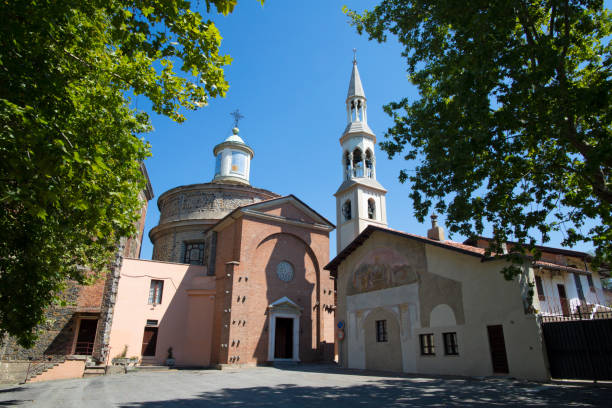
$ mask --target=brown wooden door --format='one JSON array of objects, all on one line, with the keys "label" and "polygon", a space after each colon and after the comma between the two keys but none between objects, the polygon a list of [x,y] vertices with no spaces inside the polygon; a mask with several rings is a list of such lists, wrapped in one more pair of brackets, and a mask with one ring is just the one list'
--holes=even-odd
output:
[{"label": "brown wooden door", "polygon": [[276,318],[275,337],[275,349],[274,358],[280,358],[289,359],[293,358],[293,319],[289,318]]},{"label": "brown wooden door", "polygon": [[156,350],[156,344],[158,331],[158,327],[145,327],[144,331],[142,347],[142,356],[155,356]]},{"label": "brown wooden door", "polygon": [[491,326],[487,326],[491,357],[494,373],[502,373],[507,374],[509,372],[507,356],[505,347],[505,343],[502,325],[493,325]]},{"label": "brown wooden door", "polygon": [[559,284],[557,285],[561,308],[562,312],[564,316],[569,316],[570,314],[570,310],[567,297],[566,294],[565,288],[563,284]]}]

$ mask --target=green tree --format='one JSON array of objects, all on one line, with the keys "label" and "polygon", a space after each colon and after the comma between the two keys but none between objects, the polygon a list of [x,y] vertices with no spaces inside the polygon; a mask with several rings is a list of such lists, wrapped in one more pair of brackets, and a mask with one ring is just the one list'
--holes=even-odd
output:
[{"label": "green tree", "polygon": [[145,184],[139,165],[149,154],[149,146],[138,135],[151,129],[148,115],[130,108],[129,95],[143,95],[152,101],[152,109],[179,122],[184,120],[181,110],[204,106],[211,97],[224,96],[228,87],[221,68],[231,62],[230,56],[219,55],[221,37],[213,22],[204,17],[213,13],[211,7],[224,14],[232,11],[237,0],[205,0],[200,7],[181,0],[5,0],[0,3],[2,22],[0,26],[0,332],[15,336],[22,346],[31,346],[36,338],[35,326],[44,321],[44,310],[55,301],[61,301],[60,293],[70,279],[84,284],[95,277],[90,271],[104,273],[114,255],[120,237],[132,236],[140,204],[137,196]]},{"label": "green tree", "polygon": [[422,222],[431,209],[446,214],[446,222],[451,232],[471,236],[482,233],[486,223],[494,227],[496,240],[492,250],[499,250],[499,244],[509,238],[523,243],[522,250],[532,247],[538,239],[546,243],[552,230],[564,232],[563,246],[571,246],[581,241],[592,241],[598,261],[610,261],[612,254],[612,196],[611,77],[610,38],[612,19],[600,0],[552,0],[538,1],[516,0],[444,0],[438,1],[404,0],[384,0],[371,11],[357,12],[345,9],[359,33],[366,31],[370,38],[383,42],[389,33],[395,36],[404,48],[410,81],[419,89],[420,98],[389,103],[383,108],[395,120],[380,147],[391,157],[399,155],[414,163],[415,169],[400,171],[399,180],[411,182],[411,195],[416,216]]}]

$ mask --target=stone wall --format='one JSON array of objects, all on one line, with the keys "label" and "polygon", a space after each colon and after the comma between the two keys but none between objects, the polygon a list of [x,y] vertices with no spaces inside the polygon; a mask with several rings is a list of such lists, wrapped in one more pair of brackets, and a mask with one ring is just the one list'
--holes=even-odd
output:
[{"label": "stone wall", "polygon": [[154,246],[152,260],[183,263],[184,259],[185,243],[205,242],[203,265],[208,265],[210,261],[211,245],[210,236],[205,237],[205,231],[236,208],[279,196],[269,191],[246,186],[231,185],[212,183],[199,184],[177,187],[166,192],[159,197],[158,202],[160,213],[160,222],[149,234]]},{"label": "stone wall", "polygon": [[75,335],[76,325],[75,313],[77,309],[78,298],[81,287],[75,283],[70,283],[64,294],[68,305],[64,307],[54,306],[50,307],[45,313],[46,322],[38,327],[39,337],[31,349],[26,349],[18,345],[14,338],[9,337],[3,348],[2,360],[16,361],[27,361],[29,357],[35,360],[39,360],[46,356],[62,356],[71,353],[72,344]]},{"label": "stone wall", "polygon": [[[169,262],[184,263],[185,247],[185,243],[198,243],[207,241],[204,232],[205,226],[200,229],[196,230],[192,229],[182,230],[171,230],[159,237],[155,242],[152,259]],[[208,245],[205,245],[204,257],[206,258]]]},{"label": "stone wall", "polygon": [[0,361],[0,384],[12,384],[19,383],[24,381],[27,374],[28,366],[31,364],[27,361]]},{"label": "stone wall", "polygon": [[108,358],[110,338],[110,334],[119,282],[120,272],[123,260],[124,244],[127,240],[123,237],[119,243],[114,262],[111,266],[110,270],[107,275],[105,283],[104,292],[100,308],[100,320],[97,327],[96,339],[94,345],[93,356],[98,362],[102,363],[106,362]]},{"label": "stone wall", "polygon": [[158,205],[160,212],[160,224],[185,219],[220,219],[235,208],[263,200],[279,196],[268,191],[249,187],[206,183],[194,185],[177,187],[163,194],[158,200]]}]

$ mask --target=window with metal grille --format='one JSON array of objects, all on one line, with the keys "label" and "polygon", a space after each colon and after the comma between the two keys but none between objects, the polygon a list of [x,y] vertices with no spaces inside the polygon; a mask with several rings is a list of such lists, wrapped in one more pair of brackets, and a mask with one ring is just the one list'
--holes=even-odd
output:
[{"label": "window with metal grille", "polygon": [[375,203],[374,199],[370,198],[368,201],[368,218],[371,219],[375,219],[376,217],[376,210]]},{"label": "window with metal grille", "polygon": [[443,333],[443,337],[445,350],[445,355],[459,355],[458,351],[457,336],[456,332],[449,332],[447,333]]},{"label": "window with metal grille", "polygon": [[161,304],[162,300],[163,284],[163,280],[151,280],[149,296],[149,299],[148,303],[151,304]]},{"label": "window with metal grille", "polygon": [[351,202],[352,201],[348,200],[343,204],[342,209],[342,213],[345,221],[351,220],[352,216]]},{"label": "window with metal grille", "polygon": [[595,292],[596,291],[593,280],[592,275],[587,275],[587,279],[590,291],[593,292]]},{"label": "window with metal grille", "polygon": [[420,341],[421,355],[435,355],[434,338],[434,334],[432,333],[428,333],[430,334],[421,334],[420,337]]},{"label": "window with metal grille", "polygon": [[386,320],[380,320],[376,321],[376,336],[377,342],[386,342],[388,341],[386,324]]},{"label": "window with metal grille", "polygon": [[540,301],[544,301],[546,299],[544,293],[543,287],[542,280],[540,276],[535,276],[536,287],[538,295],[538,297]]},{"label": "window with metal grille", "polygon": [[575,273],[573,274],[576,287],[577,293],[578,291],[578,296],[580,300],[585,301],[585,297],[583,292],[581,280],[579,275]]},{"label": "window with metal grille", "polygon": [[193,243],[185,243],[184,263],[191,264],[201,265],[203,262],[204,243],[200,242]]}]

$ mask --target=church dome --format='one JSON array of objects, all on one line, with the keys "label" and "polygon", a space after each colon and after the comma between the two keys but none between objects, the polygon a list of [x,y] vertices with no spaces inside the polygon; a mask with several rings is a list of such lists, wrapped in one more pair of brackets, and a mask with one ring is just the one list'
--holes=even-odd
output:
[{"label": "church dome", "polygon": [[213,152],[216,159],[215,174],[212,182],[179,186],[167,191],[160,196],[157,203],[160,213],[159,223],[148,233],[154,246],[152,259],[161,261],[194,263],[192,258],[187,259],[187,254],[201,249],[201,259],[196,261],[206,264],[207,253],[214,247],[213,243],[204,241],[206,231],[229,213],[239,207],[279,197],[279,195],[267,190],[252,187],[249,182],[250,162],[254,155],[253,151],[240,136],[238,127],[234,127],[230,136],[214,147]]},{"label": "church dome", "polygon": [[232,211],[239,207],[278,197],[280,196],[270,191],[242,184],[202,183],[176,187],[163,193],[158,199],[157,203],[160,213],[159,223],[150,231],[149,236],[154,246],[153,253],[153,260],[173,262],[184,262],[184,255],[186,247],[190,244],[204,242],[204,232]]},{"label": "church dome", "polygon": [[234,127],[231,135],[222,142],[214,147],[213,152],[216,158],[215,173],[212,183],[237,184],[244,184],[249,185],[250,169],[250,162],[254,155],[253,151],[243,140],[239,135],[239,129]]}]

